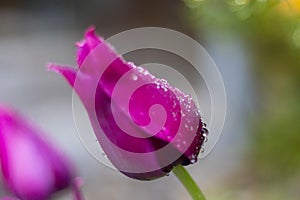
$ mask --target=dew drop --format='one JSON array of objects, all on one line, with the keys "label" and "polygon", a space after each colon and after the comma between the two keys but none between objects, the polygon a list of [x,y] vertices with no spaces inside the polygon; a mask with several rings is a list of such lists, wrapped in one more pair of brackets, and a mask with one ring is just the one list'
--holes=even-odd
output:
[{"label": "dew drop", "polygon": [[173,119],[174,118],[176,117],[176,113],[174,112],[172,112]]},{"label": "dew drop", "polygon": [[144,72],[144,69],[141,67],[137,67],[137,70],[142,73]]},{"label": "dew drop", "polygon": [[206,150],[202,147],[200,150],[200,153],[204,153],[205,151]]},{"label": "dew drop", "polygon": [[190,161],[193,165],[196,161],[196,159],[191,159]]},{"label": "dew drop", "polygon": [[202,128],[202,132],[205,134],[209,133],[208,132],[208,129],[206,128]]},{"label": "dew drop", "polygon": [[136,68],[136,67],[133,62],[128,62],[126,63],[132,67],[132,68]]},{"label": "dew drop", "polygon": [[133,74],[132,74],[131,78],[133,79],[131,80],[137,80],[138,79],[137,75]]},{"label": "dew drop", "polygon": [[208,142],[208,137],[205,137],[205,142],[204,140],[205,143]]}]

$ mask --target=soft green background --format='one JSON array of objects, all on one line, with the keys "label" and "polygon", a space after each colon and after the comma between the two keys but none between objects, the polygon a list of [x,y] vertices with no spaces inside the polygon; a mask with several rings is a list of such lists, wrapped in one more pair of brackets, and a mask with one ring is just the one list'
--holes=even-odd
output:
[{"label": "soft green background", "polygon": [[226,187],[221,188],[225,193],[223,197],[216,195],[214,199],[298,199],[300,195],[299,191],[300,177],[300,60],[300,1],[251,0],[207,1],[186,0],[185,2],[188,7],[186,14],[191,26],[210,32],[217,32],[225,38],[229,37],[241,39],[248,50],[247,55],[250,62],[249,66],[253,79],[252,83],[255,89],[255,102],[251,115],[252,119],[248,121],[250,130],[248,140],[247,154],[244,158],[244,164],[237,173],[234,180],[229,182]]}]

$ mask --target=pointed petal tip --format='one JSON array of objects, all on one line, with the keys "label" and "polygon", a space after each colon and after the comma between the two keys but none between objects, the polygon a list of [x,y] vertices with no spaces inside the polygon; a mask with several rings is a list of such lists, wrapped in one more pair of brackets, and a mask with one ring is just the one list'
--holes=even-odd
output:
[{"label": "pointed petal tip", "polygon": [[84,46],[84,41],[80,41],[75,43],[75,47],[80,48]]},{"label": "pointed petal tip", "polygon": [[73,86],[76,78],[77,70],[74,68],[68,66],[64,66],[50,63],[47,66],[47,70],[56,72],[57,73],[61,75],[69,82],[71,86]]},{"label": "pointed petal tip", "polygon": [[84,36],[86,37],[90,36],[94,36],[95,34],[95,27],[96,26],[92,25],[86,29]]},{"label": "pointed petal tip", "polygon": [[[89,42],[89,46],[93,48],[104,40],[101,36],[97,35],[95,31],[96,30],[95,26],[90,26],[85,32],[84,36],[84,40]],[[83,42],[80,44],[83,45]]]},{"label": "pointed petal tip", "polygon": [[75,45],[76,47],[81,48],[87,43],[86,39],[90,37],[94,38],[98,38],[97,37],[95,34],[95,26],[91,26],[89,27],[88,27],[84,34],[84,38],[80,41],[75,43]]},{"label": "pointed petal tip", "polygon": [[46,69],[47,67],[47,71],[53,71],[59,73],[59,69],[58,71],[59,65],[57,65],[53,63],[48,63]]},{"label": "pointed petal tip", "polygon": [[75,43],[75,45],[77,48],[77,60],[78,66],[81,66],[82,63],[91,51],[98,45],[104,41],[103,38],[102,38],[95,33],[95,26],[91,26],[85,31],[83,39],[80,41]]},{"label": "pointed petal tip", "polygon": [[53,63],[48,63],[47,66],[47,71],[51,71],[55,72],[59,74],[62,74],[64,70],[64,69],[68,68],[72,68],[68,66],[65,66]]}]

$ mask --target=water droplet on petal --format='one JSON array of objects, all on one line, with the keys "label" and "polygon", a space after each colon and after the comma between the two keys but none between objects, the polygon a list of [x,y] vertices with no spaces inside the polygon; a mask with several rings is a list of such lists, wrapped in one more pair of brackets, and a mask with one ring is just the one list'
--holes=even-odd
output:
[{"label": "water droplet on petal", "polygon": [[133,74],[132,74],[131,78],[133,79],[131,80],[137,80],[138,79],[137,75]]},{"label": "water droplet on petal", "polygon": [[205,151],[206,150],[202,147],[200,150],[200,153],[204,153]]},{"label": "water droplet on petal", "polygon": [[174,112],[172,112],[173,119],[174,118],[176,117],[176,113]]},{"label": "water droplet on petal", "polygon": [[203,134],[207,134],[208,133],[208,129],[206,128],[202,128],[202,130]]},{"label": "water droplet on petal", "polygon": [[205,142],[204,140],[205,143],[208,142],[208,137],[205,137]]}]

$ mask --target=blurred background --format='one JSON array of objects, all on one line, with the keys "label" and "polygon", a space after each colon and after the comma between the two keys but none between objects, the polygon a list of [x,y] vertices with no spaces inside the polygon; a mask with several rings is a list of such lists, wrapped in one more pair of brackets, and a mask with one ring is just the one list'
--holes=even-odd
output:
[{"label": "blurred background", "polygon": [[[180,0],[149,1],[129,0],[115,0],[111,1],[97,0],[79,1],[59,0],[1,0],[0,5],[0,101],[18,108],[48,132],[50,137],[72,158],[81,176],[85,179],[84,192],[87,199],[138,200],[162,199],[166,200],[177,199],[190,199],[187,193],[173,175],[149,182],[142,182],[130,179],[115,171],[98,163],[84,148],[78,137],[72,116],[72,91],[62,78],[55,74],[46,71],[46,63],[51,62],[75,65],[75,51],[74,43],[82,38],[84,30],[91,25],[96,25],[97,32],[105,38],[128,29],[146,26],[154,26],[170,28],[186,34],[199,41],[205,48],[218,66],[223,77],[227,95],[227,116],[223,132],[217,145],[207,158],[203,159],[188,169],[209,200],[243,200],[262,199],[266,200],[299,199],[300,169],[300,94],[300,0],[294,0]],[[69,195],[62,195],[56,199],[70,199]],[[0,190],[0,197],[6,193]]]}]

